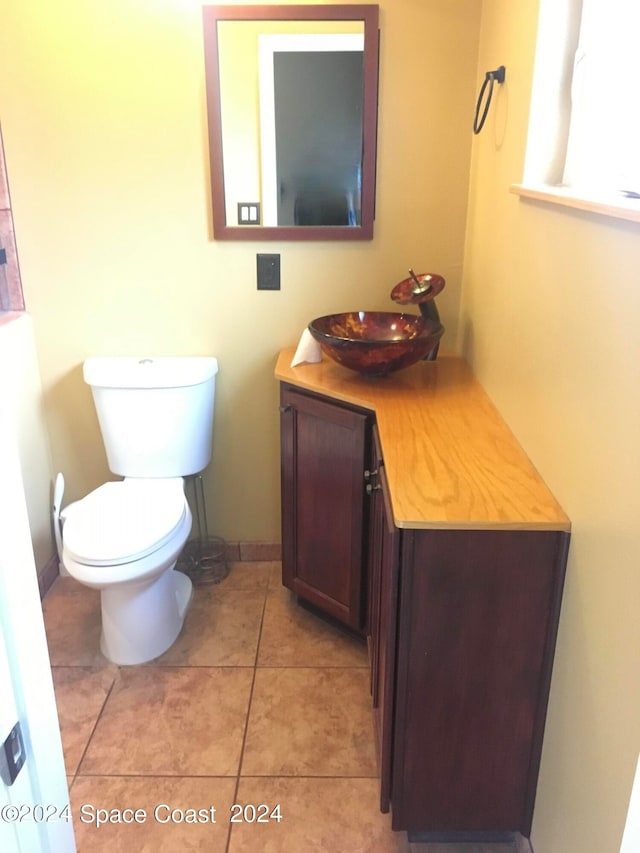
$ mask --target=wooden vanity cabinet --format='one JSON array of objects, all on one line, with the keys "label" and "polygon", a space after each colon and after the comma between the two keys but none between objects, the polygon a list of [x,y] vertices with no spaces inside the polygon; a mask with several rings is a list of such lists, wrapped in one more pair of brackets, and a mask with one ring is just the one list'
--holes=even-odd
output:
[{"label": "wooden vanity cabinet", "polygon": [[[281,390],[283,583],[305,600],[367,636],[371,666],[371,689],[383,811],[392,810],[392,828],[445,840],[482,839],[504,833],[530,834],[571,524],[460,361],[446,361],[404,372],[403,385],[347,381],[337,365],[306,367],[303,388],[284,381],[292,372],[285,354],[277,367]],[[401,423],[401,444],[394,440],[395,423]],[[314,389],[330,388],[326,396]]]},{"label": "wooden vanity cabinet", "polygon": [[380,807],[385,812],[392,806],[392,828],[415,833],[431,832],[454,839],[472,834],[521,832],[525,837],[530,833],[569,537],[561,531],[491,530],[398,530],[394,524],[379,437],[373,426],[369,529],[369,637],[372,697],[380,779]]},{"label": "wooden vanity cabinet", "polygon": [[282,567],[284,584],[302,599],[356,631],[364,634],[366,627],[365,547],[365,472],[368,460],[371,413],[349,406],[344,406],[281,384]]},{"label": "wooden vanity cabinet", "polygon": [[368,492],[370,497],[369,528],[368,544],[369,548],[369,653],[371,669],[371,689],[379,773],[380,777],[380,807],[383,812],[388,812],[390,803],[393,747],[395,692],[397,615],[399,580],[399,551],[400,533],[394,524],[384,463],[377,430],[374,425],[372,447],[372,465]]}]

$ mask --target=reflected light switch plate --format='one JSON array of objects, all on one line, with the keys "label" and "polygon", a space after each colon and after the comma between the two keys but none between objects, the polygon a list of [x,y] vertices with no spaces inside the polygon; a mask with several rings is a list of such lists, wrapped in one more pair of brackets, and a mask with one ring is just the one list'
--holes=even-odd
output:
[{"label": "reflected light switch plate", "polygon": [[237,203],[237,211],[238,225],[260,225],[260,203],[256,202]]}]

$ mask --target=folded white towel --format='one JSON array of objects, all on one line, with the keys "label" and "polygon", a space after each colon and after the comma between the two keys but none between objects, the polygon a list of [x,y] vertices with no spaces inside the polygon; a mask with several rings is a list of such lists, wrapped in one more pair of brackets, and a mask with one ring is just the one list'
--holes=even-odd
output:
[{"label": "folded white towel", "polygon": [[314,338],[306,327],[302,334],[297,348],[291,363],[291,367],[303,363],[319,363],[322,359],[322,354],[320,344]]}]

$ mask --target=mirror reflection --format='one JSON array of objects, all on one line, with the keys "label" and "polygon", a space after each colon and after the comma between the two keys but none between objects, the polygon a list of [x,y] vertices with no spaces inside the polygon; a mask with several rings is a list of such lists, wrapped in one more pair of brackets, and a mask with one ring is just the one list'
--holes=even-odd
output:
[{"label": "mirror reflection", "polygon": [[363,77],[364,28],[362,22],[247,22],[218,22],[218,32],[223,161],[226,223],[238,224],[238,206],[250,201],[261,202],[261,224],[272,226],[315,225],[360,225],[361,217]]},{"label": "mirror reflection", "polygon": [[368,239],[372,236],[375,168],[375,138],[377,95],[377,6],[204,7],[214,237],[228,239]]}]

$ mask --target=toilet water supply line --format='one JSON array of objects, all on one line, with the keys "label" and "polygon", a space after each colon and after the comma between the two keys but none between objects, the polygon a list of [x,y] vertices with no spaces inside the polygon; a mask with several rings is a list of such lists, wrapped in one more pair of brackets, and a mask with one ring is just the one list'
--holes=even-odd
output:
[{"label": "toilet water supply line", "polygon": [[[477,101],[473,129],[475,135],[479,134],[483,127],[486,119],[491,102],[493,92],[494,82],[498,82],[501,86],[504,83],[506,74],[506,69],[503,64],[496,69],[491,71],[487,71]],[[480,118],[480,112],[487,85],[489,89],[484,109]]]}]

